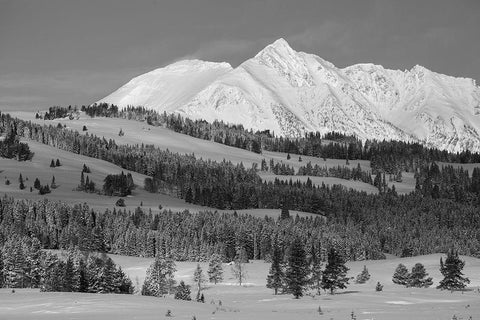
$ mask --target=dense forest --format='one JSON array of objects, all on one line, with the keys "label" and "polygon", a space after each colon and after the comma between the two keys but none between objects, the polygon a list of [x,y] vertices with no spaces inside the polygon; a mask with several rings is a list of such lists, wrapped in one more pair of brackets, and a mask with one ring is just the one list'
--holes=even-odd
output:
[{"label": "dense forest", "polygon": [[[224,227],[228,234],[237,236],[239,232],[250,232],[251,236],[243,234],[237,239],[251,239],[242,244],[251,258],[269,259],[270,249],[262,249],[259,239],[263,236],[251,230],[267,223],[268,235],[277,234],[268,228],[287,226],[284,236],[296,231],[304,241],[313,241],[325,248],[335,245],[350,259],[379,258],[382,252],[405,256],[447,251],[452,245],[462,254],[480,256],[480,218],[478,207],[480,181],[478,169],[471,177],[464,170],[451,167],[440,168],[434,163],[416,165],[417,188],[415,192],[401,196],[381,183],[379,196],[337,187],[315,186],[309,179],[304,183],[276,179],[271,182],[262,182],[257,167],[247,168],[224,161],[218,162],[197,159],[192,155],[181,155],[143,145],[117,145],[114,141],[68,130],[60,126],[42,126],[1,114],[0,119],[0,132],[7,132],[72,152],[109,161],[126,169],[148,175],[144,187],[151,192],[163,192],[197,204],[223,209],[262,208],[280,208],[316,213],[323,215],[316,224],[302,219],[281,220],[282,222],[210,213],[195,215],[188,213],[164,213],[158,216],[138,210],[133,213],[122,212],[94,213],[87,209],[65,207],[62,214],[68,216],[71,210],[82,211],[73,218],[60,217],[53,219],[45,219],[45,223],[20,223],[21,219],[31,218],[26,209],[13,217],[2,213],[2,225],[20,225],[20,233],[25,236],[35,234],[45,248],[65,248],[71,245],[87,246],[87,249],[151,257],[163,248],[178,248],[179,252],[169,252],[178,260],[203,260],[198,248],[203,245],[202,256],[217,252],[228,260],[233,258],[239,244],[235,241],[219,238],[217,231],[210,231],[208,241],[204,237],[204,226],[180,230],[183,226],[192,227],[191,221],[203,216],[226,221]],[[151,222],[162,217],[173,219],[180,216],[177,225],[163,227]],[[76,220],[84,216],[81,228],[72,227],[66,228],[70,234],[64,232],[65,226],[49,226]],[[97,221],[108,221],[118,216],[127,227],[105,225]],[[145,242],[149,233],[155,248],[146,249]],[[373,184],[385,179],[385,175],[376,174]],[[367,174],[352,170],[335,174]],[[244,226],[243,218],[253,222]],[[84,239],[86,231],[92,239]],[[14,205],[21,208],[35,205]],[[117,231],[121,234],[117,237],[111,235]],[[307,163],[302,170],[310,170]],[[133,226],[129,221],[135,216]],[[4,237],[10,234],[2,230]],[[308,226],[316,226],[313,231]],[[46,224],[45,230],[39,227]],[[336,139],[340,135],[331,135]]]}]

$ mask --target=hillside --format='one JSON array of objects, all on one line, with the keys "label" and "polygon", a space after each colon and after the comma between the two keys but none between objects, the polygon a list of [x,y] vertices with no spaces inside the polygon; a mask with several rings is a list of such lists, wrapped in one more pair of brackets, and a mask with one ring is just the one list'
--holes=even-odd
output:
[{"label": "hillside", "polygon": [[[141,105],[159,112],[174,111],[193,119],[204,119],[211,122],[216,119],[231,123],[238,123],[255,130],[269,129],[279,135],[298,136],[310,131],[328,132],[334,131],[352,134],[362,139],[391,139],[422,142],[426,145],[455,152],[463,150],[480,151],[480,89],[473,79],[457,78],[433,72],[419,65],[404,71],[387,69],[379,65],[369,64],[358,64],[341,69],[315,55],[293,50],[285,40],[280,39],[266,47],[253,57],[232,70],[228,65],[195,60],[178,62],[135,78],[110,95],[98,101],[115,104],[122,108],[128,105]],[[206,77],[198,76],[200,68],[212,76]],[[171,92],[186,92],[177,96]]]}]

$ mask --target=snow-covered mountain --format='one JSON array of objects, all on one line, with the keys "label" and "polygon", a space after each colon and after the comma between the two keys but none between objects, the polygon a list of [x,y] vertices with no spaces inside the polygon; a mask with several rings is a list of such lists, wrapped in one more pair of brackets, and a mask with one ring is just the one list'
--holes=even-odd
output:
[{"label": "snow-covered mountain", "polygon": [[212,121],[216,119],[231,123],[240,123],[255,130],[269,129],[277,134],[288,136],[298,136],[307,131],[336,131],[354,134],[363,139],[391,139],[422,142],[427,145],[451,151],[469,150],[480,151],[480,89],[472,79],[451,77],[433,72],[418,65],[406,71],[384,69],[381,65],[359,64],[341,69],[315,55],[294,51],[285,40],[279,39],[234,69],[227,63],[217,63],[194,60],[181,61],[136,77],[113,93],[99,101],[115,104],[119,106],[140,105],[162,112],[177,112],[190,118]]}]

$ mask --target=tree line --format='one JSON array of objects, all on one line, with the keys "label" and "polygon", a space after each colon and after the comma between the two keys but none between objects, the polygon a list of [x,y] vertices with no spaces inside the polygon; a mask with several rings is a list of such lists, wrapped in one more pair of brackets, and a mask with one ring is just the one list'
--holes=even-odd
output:
[{"label": "tree line", "polygon": [[73,292],[108,293],[118,293],[129,294],[133,293],[133,284],[119,266],[116,266],[112,259],[105,255],[101,255],[89,252],[83,252],[72,247],[67,252],[65,258],[49,251],[43,251],[41,242],[35,237],[30,237],[13,234],[4,242],[0,243],[0,287],[15,288],[39,288],[43,291]]}]

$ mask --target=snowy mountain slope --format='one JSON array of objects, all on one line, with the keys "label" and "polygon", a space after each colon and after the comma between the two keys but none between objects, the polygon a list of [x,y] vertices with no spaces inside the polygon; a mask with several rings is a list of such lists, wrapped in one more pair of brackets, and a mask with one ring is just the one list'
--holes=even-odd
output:
[{"label": "snowy mountain slope", "polygon": [[227,63],[213,63],[196,60],[180,62],[138,77],[100,101],[120,105],[142,105],[160,111],[177,112],[188,117],[210,121],[217,119],[232,123],[240,123],[255,130],[269,129],[278,134],[297,137],[307,131],[338,131],[356,135],[363,139],[393,139],[422,142],[427,145],[451,151],[469,150],[480,151],[480,89],[472,79],[456,78],[436,73],[417,65],[407,71],[389,70],[375,64],[359,64],[341,69],[315,55],[294,51],[285,40],[279,39],[233,70]]},{"label": "snowy mountain slope", "polygon": [[222,63],[206,62],[198,60],[184,60],[172,64],[164,68],[160,68],[134,78],[126,84],[102,100],[102,102],[112,103],[122,106],[144,106],[150,108],[156,108],[161,105],[161,111],[173,112],[178,106],[187,102],[203,89],[220,76],[232,70],[232,67],[227,63]]}]

